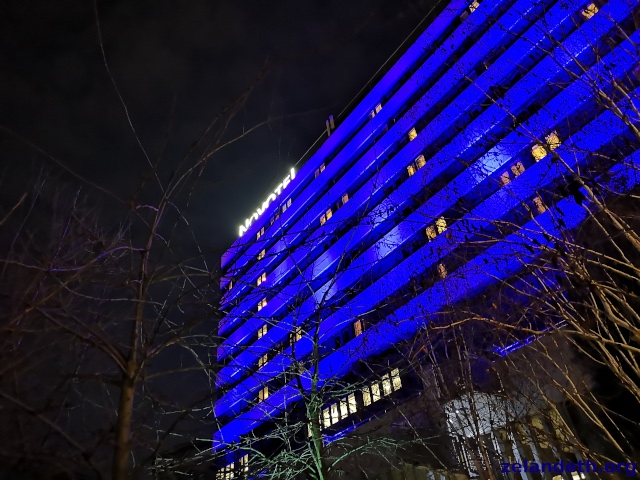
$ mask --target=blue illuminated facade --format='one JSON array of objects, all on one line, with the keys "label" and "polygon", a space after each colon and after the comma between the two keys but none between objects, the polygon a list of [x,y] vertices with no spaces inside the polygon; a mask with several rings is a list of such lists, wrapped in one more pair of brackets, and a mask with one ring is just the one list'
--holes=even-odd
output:
[{"label": "blue illuminated facade", "polygon": [[[213,439],[214,451],[249,435],[302,399],[298,384],[292,381],[270,388],[265,402],[264,385],[309,357],[315,344],[303,329],[317,320],[319,344],[329,346],[318,365],[321,381],[346,377],[357,362],[382,354],[397,343],[411,339],[422,326],[445,307],[474,296],[517,273],[539,257],[555,236],[578,226],[587,216],[589,204],[553,192],[579,169],[589,169],[597,155],[617,143],[628,145],[619,158],[601,170],[613,192],[627,191],[637,186],[640,153],[623,141],[630,133],[624,114],[633,117],[640,106],[637,81],[639,33],[633,19],[638,3],[633,0],[588,1],[582,0],[486,0],[469,4],[469,0],[453,0],[367,95],[337,126],[290,182],[223,256],[221,343],[218,350],[220,397],[214,408],[220,427]],[[612,94],[612,78],[628,86],[632,94],[616,101],[621,114],[600,105],[595,90]],[[362,334],[353,324],[374,310],[382,316]],[[505,232],[495,228],[496,221],[517,222],[520,228]],[[489,235],[496,240],[477,247]]]}]

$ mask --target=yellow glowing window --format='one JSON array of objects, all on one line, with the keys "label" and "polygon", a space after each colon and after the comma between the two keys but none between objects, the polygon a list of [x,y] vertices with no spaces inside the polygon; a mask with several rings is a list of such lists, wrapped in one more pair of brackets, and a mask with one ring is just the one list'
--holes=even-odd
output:
[{"label": "yellow glowing window", "polygon": [[525,169],[522,163],[518,162],[513,165],[512,165],[510,169],[514,176],[515,177],[516,177],[523,173]]},{"label": "yellow glowing window", "polygon": [[591,3],[581,11],[582,16],[587,20],[588,20],[594,16],[599,10],[597,6],[593,3]]},{"label": "yellow glowing window", "polygon": [[323,225],[326,223],[326,216],[324,213],[322,216],[321,214],[320,220],[320,224]]},{"label": "yellow glowing window", "polygon": [[286,203],[285,202],[282,206],[282,213],[283,213],[291,206],[292,200],[293,199],[289,198]]},{"label": "yellow glowing window", "polygon": [[357,405],[355,395],[356,394],[352,393],[348,395],[347,400],[349,413],[356,413],[357,409]]},{"label": "yellow glowing window", "polygon": [[295,327],[294,331],[291,333],[290,338],[292,343],[295,342],[296,342],[302,339],[302,327]]},{"label": "yellow glowing window", "polygon": [[250,455],[246,454],[240,458],[238,463],[239,463],[240,470],[244,472],[248,472],[249,466],[248,467],[249,460],[249,456]]},{"label": "yellow glowing window", "polygon": [[259,239],[264,233],[264,227],[263,227],[257,232],[256,236],[256,239]]},{"label": "yellow glowing window", "polygon": [[548,209],[547,208],[542,200],[539,196],[537,196],[533,198],[533,204],[538,213],[542,213],[546,211]]},{"label": "yellow glowing window", "polygon": [[541,144],[537,144],[533,146],[531,150],[533,157],[536,161],[540,161],[541,160],[547,156],[547,152],[543,145],[539,145]]},{"label": "yellow glowing window", "polygon": [[504,171],[500,176],[500,184],[503,186],[508,184],[511,180],[510,175],[508,171]]},{"label": "yellow glowing window", "polygon": [[262,283],[266,281],[266,272],[260,275],[257,280],[257,284],[258,286],[262,284]]},{"label": "yellow glowing window", "polygon": [[402,386],[401,378],[399,372],[399,368],[398,370],[397,368],[392,370],[390,374],[392,382],[393,390],[395,391],[399,390]]},{"label": "yellow glowing window", "polygon": [[267,399],[269,396],[269,390],[268,386],[266,386],[260,390],[259,393],[258,397],[259,401],[263,401]]},{"label": "yellow glowing window", "polygon": [[432,226],[427,227],[425,231],[427,238],[430,241],[434,239],[437,235],[436,233],[435,226],[431,225]]},{"label": "yellow glowing window", "polygon": [[341,198],[342,204],[343,205],[347,203],[349,199],[349,197],[348,193],[344,193]]},{"label": "yellow glowing window", "polygon": [[265,298],[263,298],[258,304],[257,310],[259,311],[267,305],[267,299]]},{"label": "yellow glowing window", "polygon": [[264,324],[263,326],[259,328],[257,336],[259,338],[263,337],[267,333],[268,329],[268,328],[267,324]]},{"label": "yellow glowing window", "polygon": [[472,14],[480,5],[480,3],[476,0],[474,0],[469,6],[469,10]]},{"label": "yellow glowing window", "polygon": [[358,336],[362,334],[363,332],[363,324],[362,320],[356,320],[354,323],[354,330],[355,336]]},{"label": "yellow glowing window", "polygon": [[371,386],[372,402],[375,402],[381,399],[381,395],[380,386],[378,382],[374,382]]},{"label": "yellow glowing window", "polygon": [[266,253],[265,249],[264,249],[260,251],[258,255],[258,260],[260,260],[264,258]]},{"label": "yellow glowing window", "polygon": [[418,169],[422,168],[426,163],[425,157],[422,155],[416,158],[415,163],[415,164],[417,168]]},{"label": "yellow glowing window", "polygon": [[392,393],[392,386],[391,379],[388,373],[382,377],[382,387],[383,393],[386,397]]},{"label": "yellow glowing window", "polygon": [[408,137],[410,141],[414,140],[417,136],[417,132],[415,128],[412,128],[408,133]]},{"label": "yellow glowing window", "polygon": [[407,170],[408,174],[410,177],[414,175],[416,171],[416,169],[413,163],[408,166],[407,165]]},{"label": "yellow glowing window", "polygon": [[231,280],[228,285],[228,290],[230,291],[233,287],[233,281]]},{"label": "yellow glowing window", "polygon": [[445,266],[441,263],[439,263],[437,267],[439,277],[442,279],[446,278],[448,274]]},{"label": "yellow glowing window", "polygon": [[366,386],[360,391],[362,391],[363,401],[364,406],[368,406],[372,403],[371,394],[368,386]]},{"label": "yellow glowing window", "polygon": [[444,217],[439,217],[436,222],[435,226],[438,234],[442,233],[446,230],[447,226],[447,223]]},{"label": "yellow glowing window", "polygon": [[268,355],[266,354],[262,356],[261,356],[258,361],[258,367],[260,368],[267,364],[268,359]]},{"label": "yellow glowing window", "polygon": [[382,106],[380,103],[376,105],[376,107],[369,113],[370,118],[373,118],[376,114],[380,112],[382,108]]},{"label": "yellow glowing window", "polygon": [[549,146],[549,149],[552,151],[556,149],[557,147],[561,145],[561,141],[556,131],[554,131],[545,137],[546,142]]},{"label": "yellow glowing window", "polygon": [[331,208],[329,208],[325,213],[327,222],[332,216],[332,212],[333,213]]}]

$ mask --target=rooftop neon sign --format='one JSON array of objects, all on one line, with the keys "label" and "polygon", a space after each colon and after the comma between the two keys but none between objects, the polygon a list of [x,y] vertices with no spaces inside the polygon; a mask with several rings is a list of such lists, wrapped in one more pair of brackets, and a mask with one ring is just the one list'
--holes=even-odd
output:
[{"label": "rooftop neon sign", "polygon": [[295,177],[295,168],[291,168],[290,172],[261,205],[261,206],[256,209],[250,217],[245,220],[244,225],[239,225],[239,236],[242,236],[248,229],[253,222],[258,219],[271,203],[277,199],[277,198]]}]

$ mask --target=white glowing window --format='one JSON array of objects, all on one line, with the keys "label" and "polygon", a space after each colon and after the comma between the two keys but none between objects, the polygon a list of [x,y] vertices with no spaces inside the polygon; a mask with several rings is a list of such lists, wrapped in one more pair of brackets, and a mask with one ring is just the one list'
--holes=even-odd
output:
[{"label": "white glowing window", "polygon": [[539,145],[541,144],[537,144],[532,147],[531,151],[533,156],[536,161],[540,161],[541,160],[547,156],[547,152],[543,145]]},{"label": "white glowing window", "polygon": [[364,406],[369,406],[372,402],[370,390],[368,386],[366,386],[360,391],[362,391],[363,401]]},{"label": "white glowing window", "polygon": [[265,400],[269,397],[269,390],[268,386],[265,386],[259,391],[258,398],[260,402],[264,401]]},{"label": "white glowing window", "polygon": [[341,198],[342,204],[343,205],[347,203],[349,199],[349,197],[348,193],[344,193]]},{"label": "white glowing window", "polygon": [[416,170],[416,169],[413,163],[408,166],[407,167],[407,171],[409,176],[413,176],[415,174]]},{"label": "white glowing window", "polygon": [[292,200],[293,199],[289,198],[286,203],[285,202],[282,206],[282,213],[283,213],[291,206]]},{"label": "white glowing window", "polygon": [[591,3],[581,11],[582,16],[587,20],[588,20],[594,16],[599,10],[597,6],[593,3]]},{"label": "white glowing window", "polygon": [[260,230],[259,229],[256,235],[256,239],[260,239],[260,238],[264,233],[265,230],[263,226]]},{"label": "white glowing window", "polygon": [[340,419],[339,415],[338,404],[334,404],[330,406],[331,416],[331,423],[333,424],[337,423]]},{"label": "white glowing window", "polygon": [[323,162],[318,169],[316,169],[315,173],[315,177],[318,177],[320,173],[322,173],[325,169],[325,165]]},{"label": "white glowing window", "polygon": [[262,260],[264,258],[266,253],[265,249],[264,249],[260,251],[258,255],[258,260]]},{"label": "white glowing window", "polygon": [[248,472],[249,468],[248,463],[249,465],[249,456],[250,455],[246,454],[240,458],[238,462],[240,470],[244,472]]},{"label": "white glowing window", "polygon": [[443,263],[439,263],[437,267],[438,274],[441,279],[445,279],[447,277],[448,273],[446,268]]},{"label": "white glowing window", "polygon": [[325,428],[331,426],[331,419],[330,408],[326,408],[324,409],[323,410],[323,424]]},{"label": "white glowing window", "polygon": [[393,390],[395,391],[399,390],[402,386],[401,378],[399,373],[399,369],[396,368],[391,371],[390,374],[392,382]]},{"label": "white glowing window", "polygon": [[538,213],[542,213],[546,211],[547,209],[541,197],[537,196],[533,198],[533,204]]},{"label": "white glowing window", "polygon": [[259,328],[257,336],[260,338],[267,334],[268,328],[267,324],[264,324]]},{"label": "white glowing window", "polygon": [[469,10],[472,14],[480,5],[480,3],[476,0],[474,0],[469,6]]},{"label": "white glowing window", "polygon": [[332,212],[333,213],[331,208],[329,208],[325,213],[327,222],[332,216]]},{"label": "white glowing window", "polygon": [[516,162],[515,164],[510,167],[511,172],[513,173],[514,177],[517,177],[524,172],[525,168],[521,162]]},{"label": "white glowing window", "polygon": [[260,368],[264,366],[268,361],[268,354],[264,354],[266,355],[261,356],[258,361],[258,367]]},{"label": "white glowing window", "polygon": [[234,464],[233,462],[228,465],[227,466],[220,468],[216,474],[216,480],[232,480],[234,477]]},{"label": "white glowing window", "polygon": [[382,377],[382,387],[383,393],[386,397],[392,393],[392,385],[391,380],[389,374],[387,374]]},{"label": "white glowing window", "polygon": [[511,180],[510,176],[509,171],[504,171],[500,176],[500,184],[503,186],[508,184]]},{"label": "white glowing window", "polygon": [[357,409],[357,404],[356,400],[355,395],[354,393],[350,393],[347,398],[348,408],[350,414],[356,413]]},{"label": "white glowing window", "polygon": [[439,217],[436,221],[435,225],[438,234],[442,233],[446,230],[447,226],[447,223],[444,217]]},{"label": "white glowing window", "polygon": [[381,399],[381,395],[380,386],[378,382],[374,382],[371,386],[372,402],[375,402]]},{"label": "white glowing window", "polygon": [[340,408],[340,415],[342,419],[346,418],[349,414],[348,408],[348,404],[347,399],[342,399],[339,404]]},{"label": "white glowing window", "polygon": [[546,142],[549,146],[549,148],[552,152],[554,150],[561,145],[561,141],[556,131],[554,131],[545,137]]},{"label": "white glowing window", "polygon": [[419,169],[426,165],[426,161],[424,156],[422,155],[420,155],[420,156],[416,158],[415,163],[416,167]]},{"label": "white glowing window", "polygon": [[432,226],[427,227],[425,231],[427,238],[429,241],[433,240],[437,236],[435,228],[435,226],[431,225]]},{"label": "white glowing window", "polygon": [[417,136],[417,132],[415,128],[413,128],[408,132],[408,136],[409,140],[410,141],[414,140]]},{"label": "white glowing window", "polygon": [[355,336],[358,336],[362,334],[363,332],[363,324],[362,320],[356,320],[354,323],[354,330]]}]

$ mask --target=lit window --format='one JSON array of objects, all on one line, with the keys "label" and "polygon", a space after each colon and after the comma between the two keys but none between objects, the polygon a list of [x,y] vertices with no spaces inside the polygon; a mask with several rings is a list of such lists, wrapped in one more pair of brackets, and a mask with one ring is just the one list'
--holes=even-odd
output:
[{"label": "lit window", "polygon": [[291,206],[292,200],[293,199],[289,198],[286,203],[285,202],[282,206],[282,213],[283,213]]},{"label": "lit window", "polygon": [[240,458],[238,462],[239,466],[239,469],[244,472],[248,472],[249,468],[248,463],[249,465],[249,456],[250,455],[246,454]]},{"label": "lit window", "polygon": [[422,168],[426,163],[425,157],[423,155],[419,155],[421,156],[417,157],[414,163],[418,169]]},{"label": "lit window", "polygon": [[318,177],[325,169],[325,165],[323,162],[318,169],[316,169],[315,173],[315,177]]},{"label": "lit window", "polygon": [[480,5],[480,3],[476,0],[474,0],[469,6],[469,10],[472,14]]},{"label": "lit window", "polygon": [[325,213],[327,222],[332,216],[332,212],[333,213],[331,208],[329,208]]},{"label": "lit window", "polygon": [[438,234],[442,233],[446,230],[447,226],[447,223],[444,217],[439,217],[437,220],[435,225],[437,230]]},{"label": "lit window", "polygon": [[409,176],[413,176],[415,174],[416,170],[414,165],[413,163],[408,166],[407,167],[407,171]]},{"label": "lit window", "polygon": [[259,328],[258,333],[258,338],[262,338],[267,333],[268,329],[268,328],[267,324],[265,324]]},{"label": "lit window", "polygon": [[330,408],[331,414],[331,423],[333,424],[337,423],[340,419],[339,417],[338,404],[333,403]]},{"label": "lit window", "polygon": [[390,374],[392,382],[393,390],[395,391],[399,390],[402,386],[401,378],[399,373],[399,369],[396,368],[391,371]]},{"label": "lit window", "polygon": [[431,225],[432,226],[427,227],[425,231],[428,241],[430,241],[434,239],[437,235],[436,233],[435,226]]},{"label": "lit window", "polygon": [[330,408],[326,408],[324,409],[323,410],[323,424],[325,428],[331,426],[331,421]]},{"label": "lit window", "polygon": [[356,337],[362,334],[364,330],[363,320],[359,319],[354,322],[354,333]]},{"label": "lit window", "polygon": [[533,198],[533,204],[538,213],[542,213],[546,211],[548,209],[547,208],[544,203],[540,196],[537,196]]},{"label": "lit window", "polygon": [[257,284],[258,286],[262,284],[264,282],[266,282],[266,272],[260,275],[257,280]]},{"label": "lit window", "polygon": [[233,287],[233,280],[230,280],[229,284],[228,285],[228,290],[230,291]]},{"label": "lit window", "polygon": [[258,260],[262,260],[264,258],[266,253],[265,249],[264,249],[260,251],[258,255]]},{"label": "lit window", "polygon": [[349,199],[349,197],[348,193],[344,193],[342,196],[341,200],[343,205],[347,203]]},{"label": "lit window", "polygon": [[441,279],[445,279],[447,277],[448,273],[444,264],[440,263],[439,263],[437,267],[438,274]]},{"label": "lit window", "polygon": [[537,144],[532,147],[531,151],[533,156],[536,161],[539,161],[546,157],[547,153],[547,152],[543,145]]},{"label": "lit window", "polygon": [[556,131],[554,131],[545,137],[546,142],[549,146],[549,148],[552,152],[554,150],[561,145],[561,141]]},{"label": "lit window", "polygon": [[264,298],[258,303],[257,310],[259,311],[267,305],[267,300],[268,299]]},{"label": "lit window", "polygon": [[380,103],[376,105],[376,107],[369,113],[370,118],[373,118],[376,114],[380,112],[382,108],[382,106]]},{"label": "lit window", "polygon": [[342,399],[340,402],[340,415],[342,419],[346,418],[349,414],[348,407],[348,403],[347,399]]},{"label": "lit window", "polygon": [[356,394],[352,393],[348,395],[347,400],[349,413],[356,413],[357,409],[357,405],[355,395]]},{"label": "lit window", "polygon": [[508,184],[511,180],[510,176],[509,171],[504,171],[500,176],[500,184],[503,186]]},{"label": "lit window", "polygon": [[266,355],[261,356],[258,361],[258,367],[260,368],[264,366],[268,361],[268,354],[264,354]]},{"label": "lit window", "polygon": [[408,136],[409,140],[410,141],[414,140],[417,136],[417,132],[415,128],[413,128],[408,132]]},{"label": "lit window", "polygon": [[272,225],[276,222],[275,221],[279,219],[280,213],[278,212],[271,218],[270,225]]},{"label": "lit window", "polygon": [[256,235],[256,239],[260,239],[260,237],[264,234],[264,230],[265,230],[263,226],[257,233]]},{"label": "lit window", "polygon": [[326,217],[324,213],[322,216],[321,214],[320,220],[320,224],[323,225],[326,223]]},{"label": "lit window", "polygon": [[219,470],[216,474],[216,480],[232,480],[234,477],[234,464],[233,462]]},{"label": "lit window", "polygon": [[363,402],[364,406],[369,406],[372,402],[371,398],[371,394],[368,386],[365,386],[362,390]]},{"label": "lit window", "polygon": [[597,6],[593,3],[591,3],[581,11],[582,16],[587,20],[588,20],[594,16],[599,10]]},{"label": "lit window", "polygon": [[294,331],[290,333],[290,337],[289,335],[291,345],[296,342],[302,339],[302,327],[297,326],[299,327],[295,327]]},{"label": "lit window", "polygon": [[383,394],[386,396],[390,395],[392,391],[392,385],[391,380],[389,374],[387,374],[383,376],[382,380],[382,384]]},{"label": "lit window", "polygon": [[269,397],[269,390],[268,386],[266,386],[260,390],[258,396],[259,401],[261,402],[265,400]]},{"label": "lit window", "polygon": [[375,402],[381,399],[381,397],[380,386],[378,382],[374,382],[371,386],[372,402]]},{"label": "lit window", "polygon": [[510,169],[514,176],[515,177],[517,177],[524,172],[525,168],[521,162],[517,162],[513,165],[512,165]]}]

